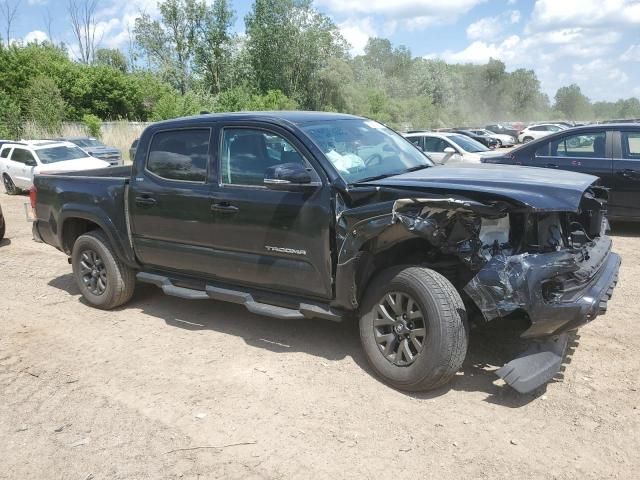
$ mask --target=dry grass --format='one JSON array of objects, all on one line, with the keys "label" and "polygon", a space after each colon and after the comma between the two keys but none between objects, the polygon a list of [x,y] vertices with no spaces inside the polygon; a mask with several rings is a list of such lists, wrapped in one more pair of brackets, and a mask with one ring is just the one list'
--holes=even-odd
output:
[{"label": "dry grass", "polygon": [[[107,145],[118,148],[122,153],[125,163],[129,163],[129,149],[134,139],[138,138],[148,123],[138,122],[116,121],[118,122],[103,122],[101,130],[102,134],[101,141]],[[24,126],[22,138],[31,140],[48,138],[58,136],[47,132],[37,126],[31,122],[27,122]],[[87,129],[80,123],[64,123],[61,136],[89,136]]]}]

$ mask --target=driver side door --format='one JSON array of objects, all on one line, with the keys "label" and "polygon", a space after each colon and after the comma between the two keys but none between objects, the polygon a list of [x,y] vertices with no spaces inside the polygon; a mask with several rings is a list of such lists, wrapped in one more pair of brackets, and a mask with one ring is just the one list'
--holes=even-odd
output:
[{"label": "driver side door", "polygon": [[[212,191],[213,230],[210,241],[218,259],[218,275],[231,283],[286,292],[297,295],[327,299],[332,297],[331,271],[330,228],[332,217],[330,191],[326,177],[304,146],[291,133],[273,125],[249,125],[230,122],[222,125],[218,132],[217,161],[217,180]],[[285,163],[302,163],[312,175],[312,186],[303,190],[282,191],[265,187],[264,176],[267,168]]]}]

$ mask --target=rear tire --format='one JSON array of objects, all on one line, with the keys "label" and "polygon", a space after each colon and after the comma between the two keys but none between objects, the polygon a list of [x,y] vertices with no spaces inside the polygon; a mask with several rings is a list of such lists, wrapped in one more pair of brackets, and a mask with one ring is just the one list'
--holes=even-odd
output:
[{"label": "rear tire", "polygon": [[134,293],[135,285],[135,271],[119,260],[104,233],[98,230],[94,230],[79,237],[73,246],[72,259],[73,273],[77,284],[84,298],[93,306],[100,309],[108,310],[119,306],[129,301]]},{"label": "rear tire", "polygon": [[527,143],[533,140],[533,138],[531,137],[526,137],[523,139],[523,143]]},{"label": "rear tire", "polygon": [[465,307],[457,291],[447,279],[433,270],[417,267],[390,269],[379,274],[371,283],[365,295],[360,322],[360,336],[364,351],[371,366],[384,381],[396,389],[410,391],[423,391],[437,388],[449,382],[462,365],[465,357],[468,343],[468,332]]},{"label": "rear tire", "polygon": [[17,188],[12,180],[6,172],[3,176],[3,182],[5,190],[8,196],[9,195],[16,195],[20,193],[20,189]]}]

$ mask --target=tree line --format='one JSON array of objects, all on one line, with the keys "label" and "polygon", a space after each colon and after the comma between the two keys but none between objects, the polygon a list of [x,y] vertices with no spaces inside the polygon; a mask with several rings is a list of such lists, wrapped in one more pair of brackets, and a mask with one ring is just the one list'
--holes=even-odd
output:
[{"label": "tree line", "polygon": [[[25,121],[32,121],[54,134],[63,121],[97,117],[104,120],[157,120],[209,111],[300,109],[346,112],[367,116],[400,129],[477,125],[487,121],[564,119],[583,120],[640,117],[640,101],[635,97],[612,102],[591,102],[575,84],[560,88],[552,100],[543,93],[535,71],[523,68],[508,72],[504,63],[494,58],[484,65],[446,63],[442,60],[414,57],[408,48],[394,45],[386,38],[370,38],[362,55],[350,55],[350,47],[333,21],[313,7],[312,0],[255,0],[244,20],[245,30],[242,36],[234,31],[236,15],[230,0],[161,0],[158,19],[142,13],[136,20],[127,52],[99,47],[96,18],[97,0],[68,0],[69,23],[75,36],[78,61],[70,60],[68,45],[51,42],[37,43],[0,42],[0,137],[18,137]],[[11,24],[4,28],[9,38]]]}]

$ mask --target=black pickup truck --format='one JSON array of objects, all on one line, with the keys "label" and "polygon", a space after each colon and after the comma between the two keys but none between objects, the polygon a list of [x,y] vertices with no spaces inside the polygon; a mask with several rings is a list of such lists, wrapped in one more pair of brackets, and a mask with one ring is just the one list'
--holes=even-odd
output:
[{"label": "black pickup truck", "polygon": [[253,313],[286,319],[314,318],[337,321],[358,318],[363,349],[374,370],[392,387],[413,391],[436,388],[450,380],[465,359],[470,323],[482,324],[500,318],[527,322],[521,337],[529,339],[532,347],[497,371],[517,391],[528,392],[554,377],[562,362],[569,333],[604,312],[616,282],[620,261],[606,235],[606,190],[598,186],[596,177],[568,172],[500,165],[465,165],[435,168],[429,158],[404,138],[379,123],[355,116],[312,112],[267,112],[205,115],[162,122],[149,126],[141,136],[133,165],[80,173],[36,176],[31,198],[35,211],[34,236],[68,254],[78,286],[89,304],[108,310],[129,301],[137,281],[153,283],[170,295],[191,299],[211,299],[240,303]]}]

